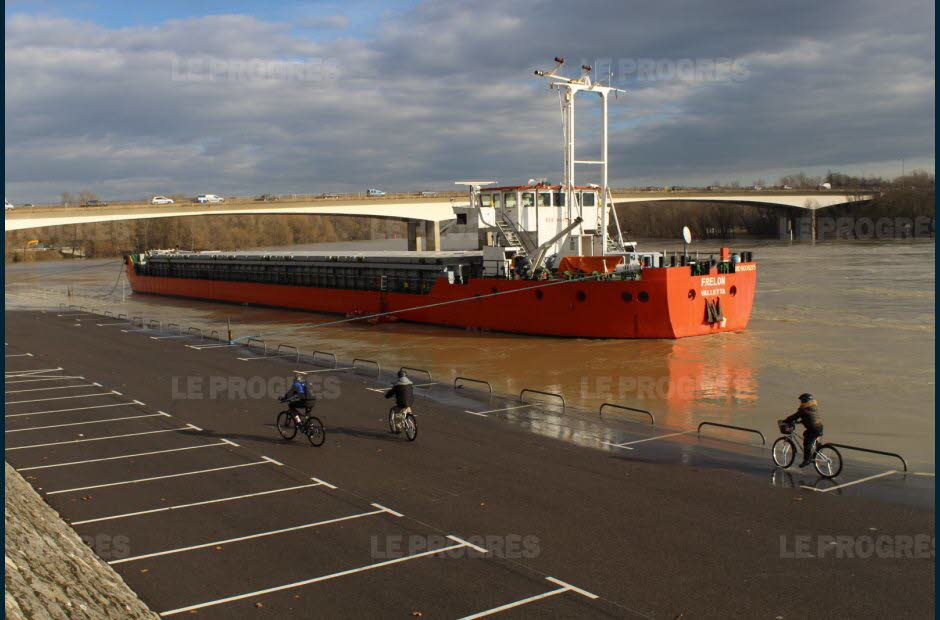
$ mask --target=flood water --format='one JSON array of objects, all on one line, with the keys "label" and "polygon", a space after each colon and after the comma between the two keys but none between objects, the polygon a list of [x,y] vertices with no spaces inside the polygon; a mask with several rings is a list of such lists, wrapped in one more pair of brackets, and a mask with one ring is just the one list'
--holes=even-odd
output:
[{"label": "flood water", "polygon": [[[377,359],[385,369],[403,365],[428,369],[438,382],[464,376],[488,380],[497,393],[517,394],[523,387],[563,393],[570,404],[594,409],[606,401],[652,410],[661,426],[688,428],[707,420],[758,428],[772,439],[777,419],[795,410],[799,393],[812,392],[819,402],[830,441],[900,452],[916,467],[934,469],[935,295],[934,243],[923,242],[790,244],[765,241],[734,241],[732,248],[753,250],[758,264],[758,290],[749,327],[746,332],[677,340],[581,340],[482,333],[399,322],[374,325],[358,322],[316,327],[343,317],[133,295],[127,286],[123,302],[118,259],[7,265],[7,308],[81,304],[225,332],[228,319],[235,337],[261,334],[265,340],[336,353],[341,358]],[[644,242],[642,249],[679,249],[674,243]],[[34,287],[57,288],[57,295],[38,295]],[[718,243],[697,248],[702,252],[717,251]],[[65,286],[72,287],[73,298],[64,297]]]}]

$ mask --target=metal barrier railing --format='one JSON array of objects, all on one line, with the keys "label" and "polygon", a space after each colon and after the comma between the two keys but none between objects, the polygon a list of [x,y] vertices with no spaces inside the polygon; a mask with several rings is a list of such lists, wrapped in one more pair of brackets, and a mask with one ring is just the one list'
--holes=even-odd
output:
[{"label": "metal barrier railing", "polygon": [[827,444],[837,448],[841,448],[886,456],[894,457],[901,461],[905,472],[908,471],[908,466],[905,459],[900,454],[896,453],[871,449],[864,448],[842,444],[832,443]]},{"label": "metal barrier railing", "polygon": [[711,426],[747,432],[759,435],[762,441],[762,445],[766,445],[766,441],[762,432],[758,430],[745,427],[736,426],[706,421],[699,424],[697,432],[700,436],[702,427],[707,426]]},{"label": "metal barrier railing", "polygon": [[381,378],[381,368],[379,362],[372,360],[363,359],[359,358],[352,359],[352,367],[354,370],[359,368],[358,363],[371,364],[375,366],[376,370],[376,378]]},{"label": "metal barrier railing", "polygon": [[556,398],[560,400],[562,404],[562,410],[565,411],[566,409],[566,402],[563,395],[555,393],[531,389],[526,388],[521,391],[519,398],[522,403],[526,403],[525,394],[529,393],[533,394],[537,394]]},{"label": "metal barrier railing", "polygon": [[655,426],[655,417],[651,412],[647,410],[620,405],[613,403],[603,403],[598,410],[598,415],[603,416],[604,407],[612,408],[645,414],[645,415],[649,416],[651,425]]},{"label": "metal barrier railing", "polygon": [[492,387],[489,382],[482,380],[475,379],[467,377],[463,377],[457,376],[454,381],[454,389],[460,389],[465,386],[461,384],[464,383],[478,384],[485,385],[487,389],[490,396],[492,397],[493,391]]},{"label": "metal barrier railing", "polygon": [[286,344],[278,344],[275,354],[278,355],[284,355],[286,358],[286,354],[282,354],[282,349],[293,349],[295,361],[300,361],[300,352],[298,348],[292,345]]},{"label": "metal barrier railing", "polygon": [[257,338],[249,337],[246,341],[246,346],[250,351],[252,342],[261,343],[262,347],[262,352],[265,357],[267,354],[267,346],[265,341]]},{"label": "metal barrier railing", "polygon": [[398,371],[410,371],[426,375],[429,383],[433,381],[432,375],[429,371],[422,369],[410,367],[402,366]]},{"label": "metal barrier railing", "polygon": [[322,358],[325,357],[329,359],[331,364],[330,368],[337,368],[338,366],[336,355],[332,353],[320,351],[313,351],[311,357],[311,363],[317,364],[318,357]]}]

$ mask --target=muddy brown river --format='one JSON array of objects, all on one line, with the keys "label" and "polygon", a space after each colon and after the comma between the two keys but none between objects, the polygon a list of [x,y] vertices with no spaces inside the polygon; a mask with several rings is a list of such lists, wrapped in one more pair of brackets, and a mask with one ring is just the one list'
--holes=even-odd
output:
[{"label": "muddy brown river", "polygon": [[[605,401],[653,410],[662,426],[687,428],[706,420],[756,427],[772,438],[775,420],[795,410],[799,393],[812,391],[821,405],[828,440],[901,452],[912,465],[934,469],[935,295],[934,243],[924,242],[787,244],[780,242],[738,240],[731,247],[754,250],[758,266],[758,290],[749,327],[746,332],[677,340],[582,340],[481,333],[398,322],[373,325],[360,322],[320,327],[315,325],[342,317],[134,295],[121,285],[119,260],[63,261],[7,265],[6,307],[55,307],[58,302],[87,305],[224,332],[227,319],[236,337],[260,334],[266,340],[337,353],[340,358],[373,358],[389,369],[403,365],[428,369],[439,382],[461,375],[488,380],[496,392],[512,394],[526,387],[563,393],[569,403],[595,409]],[[642,249],[679,249],[675,242],[642,242]],[[717,251],[717,242],[698,246],[705,253]],[[65,297],[66,287],[72,287],[72,299]],[[43,293],[36,288],[55,289],[56,293]]]}]

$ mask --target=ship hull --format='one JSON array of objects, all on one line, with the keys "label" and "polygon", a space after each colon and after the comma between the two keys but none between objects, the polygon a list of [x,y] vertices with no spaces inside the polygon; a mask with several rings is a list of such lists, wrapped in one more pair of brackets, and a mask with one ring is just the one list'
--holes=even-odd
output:
[{"label": "ship hull", "polygon": [[[644,268],[642,280],[535,281],[475,278],[464,284],[451,284],[441,276],[426,295],[404,293],[139,275],[129,259],[125,267],[133,292],[211,301],[360,316],[383,314],[383,318],[461,328],[564,337],[639,339],[671,339],[745,330],[749,320],[756,286],[756,264],[740,263],[735,273],[692,276],[688,267]],[[718,299],[722,320],[710,317],[706,304]]]}]

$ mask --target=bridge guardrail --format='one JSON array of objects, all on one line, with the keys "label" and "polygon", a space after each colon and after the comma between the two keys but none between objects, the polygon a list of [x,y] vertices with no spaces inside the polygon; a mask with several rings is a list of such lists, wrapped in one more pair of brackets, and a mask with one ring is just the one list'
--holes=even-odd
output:
[{"label": "bridge guardrail", "polygon": [[556,398],[560,400],[562,404],[562,410],[565,411],[566,409],[566,402],[564,396],[560,394],[556,393],[537,390],[526,388],[520,392],[520,400],[522,403],[526,403],[525,396],[528,393],[533,394],[537,394]]},{"label": "bridge guardrail", "polygon": [[706,421],[699,424],[697,432],[700,437],[702,427],[706,426],[710,426],[741,431],[756,434],[762,439],[762,445],[766,445],[766,441],[762,432],[756,429],[731,425],[720,423]]},{"label": "bridge guardrail", "polygon": [[374,365],[376,369],[376,378],[381,378],[381,368],[379,362],[372,360],[364,359],[360,358],[356,358],[352,360],[352,368],[357,371],[360,366],[359,363],[368,364]]},{"label": "bridge guardrail", "polygon": [[604,407],[614,408],[647,415],[650,419],[651,425],[655,426],[655,416],[648,410],[610,403],[604,402],[606,403],[601,404],[598,410],[598,415],[603,416]]},{"label": "bridge guardrail", "polygon": [[833,443],[826,444],[834,447],[869,453],[893,457],[901,461],[905,472],[908,471],[908,466],[905,459],[901,455],[897,453],[872,449],[865,448],[843,444]]},{"label": "bridge guardrail", "polygon": [[491,398],[493,394],[493,389],[489,382],[483,380],[475,379],[468,377],[463,377],[459,376],[454,379],[453,386],[455,390],[460,389],[464,387],[463,383],[467,383],[485,385]]}]

